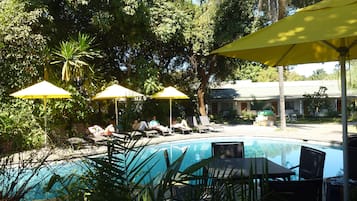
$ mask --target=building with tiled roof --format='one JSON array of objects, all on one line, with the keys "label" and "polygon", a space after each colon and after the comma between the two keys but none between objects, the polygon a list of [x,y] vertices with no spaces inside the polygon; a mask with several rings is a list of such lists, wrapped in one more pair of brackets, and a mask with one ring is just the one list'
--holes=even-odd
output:
[{"label": "building with tiled roof", "polygon": [[[280,95],[279,88],[279,82],[253,82],[249,80],[244,80],[240,81],[234,81],[223,83],[215,87],[211,87],[209,93],[209,98],[208,103],[209,113],[216,114],[223,114],[226,112],[235,111],[240,114],[244,111],[258,111],[268,107],[273,109],[278,115],[279,105],[279,99]],[[300,115],[305,115],[308,113],[306,106],[304,95],[308,94],[312,94],[319,91],[320,87],[326,87],[326,93],[332,106],[328,109],[336,112],[340,112],[340,105],[341,89],[339,80],[315,80],[313,81],[288,81],[284,82],[285,105],[287,114],[292,113]],[[357,91],[347,90],[349,100],[354,100],[357,96]]]}]

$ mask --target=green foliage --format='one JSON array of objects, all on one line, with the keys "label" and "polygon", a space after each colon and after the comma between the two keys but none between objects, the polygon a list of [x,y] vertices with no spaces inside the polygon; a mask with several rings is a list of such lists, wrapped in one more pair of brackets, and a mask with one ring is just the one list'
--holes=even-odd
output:
[{"label": "green foliage", "polygon": [[240,64],[239,60],[230,59],[208,54],[213,50],[251,32],[256,24],[252,22],[256,20],[252,14],[254,7],[254,1],[242,1],[208,1],[201,5],[197,11],[193,21],[189,39],[190,54],[189,59],[190,67],[197,73],[194,75],[199,80],[198,95],[197,93],[200,114],[204,115],[204,106],[205,108],[204,94],[207,89],[209,80],[224,80],[231,75]]},{"label": "green foliage", "polygon": [[19,201],[24,199],[27,193],[39,185],[42,181],[47,175],[43,175],[42,174],[43,178],[38,174],[42,169],[46,168],[45,162],[50,154],[46,152],[40,152],[37,150],[35,151],[27,152],[26,155],[22,154],[13,155],[9,156],[5,156],[1,155],[0,162],[0,185],[1,183],[0,199],[3,200]]},{"label": "green foliage", "polygon": [[326,72],[323,68],[319,69],[316,70],[312,72],[314,73],[310,76],[310,79],[315,80],[321,80],[325,79],[328,74]]},{"label": "green foliage", "polygon": [[89,36],[90,35],[78,33],[78,36],[77,40],[71,39],[68,41],[62,41],[59,48],[53,52],[57,56],[57,60],[52,62],[51,64],[63,63],[62,70],[62,80],[69,82],[68,81],[72,78],[83,77],[84,67],[88,67],[92,71],[88,62],[86,61],[89,59],[93,59],[96,57],[101,57],[98,51],[91,49],[92,44],[93,46],[94,39]]},{"label": "green foliage", "polygon": [[98,28],[101,32],[106,32],[110,31],[111,27],[112,22],[113,24],[114,19],[113,15],[107,11],[99,11],[95,13],[94,14],[91,20],[91,24],[92,24]]},{"label": "green foliage", "polygon": [[68,137],[77,136],[82,137],[86,134],[81,130],[75,130],[74,126],[80,124],[84,125],[85,128],[94,121],[97,125],[105,122],[100,115],[96,113],[97,107],[95,103],[81,94],[75,87],[70,85],[66,88],[71,94],[71,99],[54,99],[48,100],[47,109],[48,125],[50,133],[50,136],[55,144],[59,139],[64,139]]},{"label": "green foliage", "polygon": [[46,10],[40,9],[27,10],[29,7],[23,1],[11,0],[0,1],[0,75],[2,78],[0,82],[0,93],[5,95],[11,93],[13,89],[18,89],[29,84],[38,79],[43,71],[44,61],[44,57],[43,52],[47,44],[45,36],[39,33],[41,25],[44,21],[43,19],[46,14]]},{"label": "green foliage", "polygon": [[305,80],[305,77],[296,73],[297,72],[292,72],[287,70],[285,71],[284,72],[284,76],[286,81],[301,81]]},{"label": "green foliage", "polygon": [[153,4],[150,8],[150,12],[151,16],[150,20],[152,32],[155,34],[158,39],[164,43],[168,43],[169,41],[182,39],[188,30],[192,18],[191,13],[181,7],[182,3],[177,2],[173,1],[159,0],[153,0]]},{"label": "green foliage", "polygon": [[[93,200],[97,201],[104,200],[108,201],[113,200],[117,200],[130,201],[134,200],[143,201],[188,200],[201,200],[204,198],[209,198],[213,201],[233,201],[238,200],[242,201],[246,200],[253,201],[258,200],[258,186],[253,176],[239,180],[229,179],[232,172],[223,171],[228,175],[226,179],[222,179],[217,175],[225,175],[218,171],[211,171],[209,175],[206,168],[213,158],[204,159],[199,162],[192,165],[183,170],[181,166],[186,154],[187,149],[183,150],[181,155],[173,161],[171,161],[167,151],[158,150],[147,153],[147,144],[122,136],[108,142],[108,152],[105,156],[92,158],[87,158],[84,168],[85,172],[81,174],[59,175],[54,173],[45,189],[50,192],[54,192],[58,195],[57,199],[62,200]],[[155,169],[162,164],[160,161],[166,163],[166,169],[154,175]],[[251,169],[250,174],[254,175],[254,169]]]},{"label": "green foliage", "polygon": [[316,3],[322,1],[320,0],[293,0],[291,1],[292,5],[293,5],[298,8],[302,8]]},{"label": "green foliage", "polygon": [[154,94],[154,93],[159,91],[164,88],[162,86],[159,82],[158,79],[154,77],[149,77],[151,78],[146,79],[144,85],[144,93],[147,94]]},{"label": "green foliage", "polygon": [[[120,126],[119,130],[126,131],[131,131],[132,129],[132,122],[139,117],[142,117],[141,112],[143,103],[140,101],[133,101],[132,99],[128,99],[123,103],[119,104],[120,109],[121,108],[122,108],[119,115],[119,126]],[[122,107],[120,107],[121,104]]]},{"label": "green foliage", "polygon": [[242,110],[242,119],[245,120],[254,120],[256,116],[256,114],[251,111],[244,110],[243,112]]},{"label": "green foliage", "polygon": [[330,105],[330,100],[329,102],[328,96],[326,92],[327,88],[322,86],[321,86],[319,90],[320,91],[315,92],[312,94],[304,94],[304,102],[307,103],[307,107],[310,114],[314,116],[318,115],[319,112],[321,112],[321,109],[329,109]]},{"label": "green foliage", "polygon": [[279,75],[277,69],[278,68],[272,68],[268,67],[268,68],[265,69],[267,70],[263,70],[258,73],[257,81],[262,82],[267,82],[278,81],[279,79]]},{"label": "green foliage", "polygon": [[239,66],[239,68],[237,68],[232,76],[234,76],[233,80],[252,80],[253,82],[257,81],[257,78],[260,73],[260,71],[264,71],[264,70],[261,66],[248,63],[247,63]]},{"label": "green foliage", "polygon": [[143,86],[142,89],[144,94],[146,95],[150,95],[164,88],[161,83],[160,80],[160,73],[159,69],[155,68],[155,64],[152,62],[148,62],[142,58],[140,58],[135,62],[136,68],[137,77],[136,84],[138,86]]},{"label": "green foliage", "polygon": [[[97,88],[115,80],[145,94],[151,94],[166,86],[175,84],[190,94],[201,92],[197,97],[203,99],[209,81],[222,80],[228,78],[257,80],[257,75],[260,70],[258,66],[237,60],[217,57],[209,55],[210,51],[247,34],[257,29],[266,18],[254,16],[257,6],[254,0],[222,1],[202,1],[200,6],[188,1],[174,1],[164,0],[144,1],[126,0],[108,1],[66,0],[54,1],[27,1],[5,0],[0,2],[0,75],[3,79],[0,83],[0,93],[5,95],[39,80],[46,65],[50,80],[55,81],[61,76],[66,81],[73,80],[72,84],[77,89],[72,91],[74,99],[62,101],[51,100],[48,107],[49,125],[70,131],[73,123],[102,123],[106,120],[101,112],[110,112],[94,106],[101,104],[108,107],[108,102],[94,103],[88,100],[97,92]],[[259,78],[273,80],[274,74],[268,71]],[[61,68],[49,68],[50,61],[57,65]],[[200,107],[204,107],[204,101],[198,101]],[[161,109],[159,113],[165,114],[161,107],[152,107]],[[65,137],[65,132],[58,137]],[[232,75],[237,68],[241,69]]]},{"label": "green foliage", "polygon": [[208,2],[211,4],[217,4],[217,8],[215,9],[216,15],[214,19],[214,23],[215,25],[214,29],[215,37],[214,35],[215,44],[219,46],[232,42],[234,40],[250,33],[257,28],[252,26],[258,26],[260,23],[252,23],[256,21],[253,10],[256,5],[256,1],[250,1],[252,0],[244,1],[232,1],[226,0],[219,3]]},{"label": "green foliage", "polygon": [[26,101],[17,99],[7,103],[2,103],[0,106],[0,143],[3,150],[1,152],[21,151],[31,149],[37,148],[41,146],[43,142],[44,132],[43,128],[40,124],[39,117],[35,116],[32,112],[41,110],[33,104],[33,101]]},{"label": "green foliage", "polygon": [[120,200],[127,201],[136,200],[144,194],[144,185],[143,187],[144,178],[148,176],[152,167],[147,170],[144,167],[151,163],[156,164],[157,158],[153,158],[158,152],[152,153],[144,157],[144,153],[146,144],[140,144],[136,141],[123,136],[123,138],[119,138],[108,143],[108,153],[105,157],[88,158],[84,173],[80,175],[69,175],[65,176],[53,175],[49,184],[46,189],[50,191],[55,189],[51,188],[57,183],[63,185],[65,191],[58,190],[58,193],[61,193],[60,199],[67,200],[69,195],[72,200],[81,200],[85,197],[86,200]]}]

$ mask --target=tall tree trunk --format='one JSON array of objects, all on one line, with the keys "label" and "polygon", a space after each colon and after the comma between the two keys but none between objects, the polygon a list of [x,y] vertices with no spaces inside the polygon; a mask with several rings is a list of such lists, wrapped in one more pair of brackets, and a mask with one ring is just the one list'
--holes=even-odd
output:
[{"label": "tall tree trunk", "polygon": [[207,87],[203,87],[201,84],[200,87],[199,87],[197,92],[198,102],[199,111],[200,115],[204,116],[207,115],[204,99],[205,93],[205,88]]},{"label": "tall tree trunk", "polygon": [[286,119],[285,106],[285,102],[284,85],[284,67],[282,66],[278,66],[279,80],[279,90],[280,98],[279,96],[280,114],[280,123],[281,121],[280,128],[283,130],[287,129],[286,128]]},{"label": "tall tree trunk", "polygon": [[206,112],[205,101],[205,93],[208,83],[208,76],[205,70],[205,68],[198,68],[199,66],[197,65],[202,65],[200,61],[201,57],[196,55],[192,55],[191,57],[190,55],[190,62],[193,67],[197,72],[198,76],[200,80],[200,84],[197,90],[197,98],[198,104],[196,109],[198,110],[200,116],[201,115],[203,116],[208,114]]},{"label": "tall tree trunk", "polygon": [[208,74],[205,70],[205,68],[199,68],[202,69],[198,72],[199,74],[200,80],[200,84],[198,89],[197,91],[198,103],[199,111],[200,115],[204,116],[207,115],[205,100],[205,92],[207,88],[208,85],[209,73]]},{"label": "tall tree trunk", "polygon": [[[279,66],[278,68],[279,78],[279,85],[280,99],[279,103],[280,107],[280,123],[281,121],[280,128],[283,130],[287,129],[286,128],[286,123],[285,104],[284,83],[284,68],[283,66]],[[279,20],[285,17],[286,13],[286,0],[279,0],[278,11],[278,20]]]}]

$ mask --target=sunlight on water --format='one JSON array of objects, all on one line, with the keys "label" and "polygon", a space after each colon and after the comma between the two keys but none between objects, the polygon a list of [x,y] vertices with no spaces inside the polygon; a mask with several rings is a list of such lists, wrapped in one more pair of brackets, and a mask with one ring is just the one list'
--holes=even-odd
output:
[{"label": "sunlight on water", "polygon": [[[166,167],[165,161],[163,155],[163,150],[168,150],[169,156],[171,162],[175,160],[187,149],[187,152],[182,164],[181,169],[182,170],[203,159],[211,157],[211,142],[224,141],[244,141],[245,157],[266,157],[275,162],[289,168],[299,164],[300,148],[303,142],[285,139],[284,140],[263,138],[233,137],[221,137],[219,138],[210,138],[178,141],[148,146],[143,153],[143,159],[158,151],[158,153],[154,158],[153,162],[146,167],[148,169],[157,162],[148,177],[147,181],[157,177],[157,175],[165,171]],[[51,166],[49,169],[42,171],[38,178],[43,180],[42,185],[34,189],[25,197],[30,200],[52,198],[56,196],[53,194],[43,192],[44,185],[48,182],[49,176],[54,173],[61,175],[67,175],[71,173],[75,173],[80,174],[87,169],[84,162],[79,161],[75,162],[66,162]],[[341,147],[331,147],[324,145],[310,144],[304,143],[303,145],[309,146],[326,152],[324,175],[325,178],[340,175],[342,174],[343,160]],[[59,185],[57,189],[62,189]]]},{"label": "sunlight on water", "polygon": [[[305,143],[299,141],[282,139],[254,138],[242,138],[231,137],[227,138],[210,138],[195,140],[189,140],[165,143],[147,148],[150,149],[168,149],[171,161],[177,159],[183,151],[182,150],[183,146],[188,148],[187,153],[182,165],[182,170],[194,163],[211,156],[211,142],[218,141],[244,141],[245,153],[245,157],[266,157],[276,163],[289,168],[299,164],[300,150],[301,145],[309,146],[326,152],[325,166],[324,171],[324,177],[332,177],[342,174],[343,160],[341,147],[331,147],[324,145]],[[162,171],[162,169],[156,171]]]}]

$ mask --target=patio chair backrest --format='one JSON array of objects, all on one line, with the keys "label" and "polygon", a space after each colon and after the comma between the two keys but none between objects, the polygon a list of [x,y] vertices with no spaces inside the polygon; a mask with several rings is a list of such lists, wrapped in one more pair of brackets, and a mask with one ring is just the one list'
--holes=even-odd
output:
[{"label": "patio chair backrest", "polygon": [[193,120],[193,116],[188,116],[186,119],[188,124],[190,127],[194,127],[195,126]]},{"label": "patio chair backrest", "polygon": [[196,117],[194,116],[193,115],[192,120],[194,126],[199,126],[199,124]]},{"label": "patio chair backrest", "polygon": [[211,123],[208,116],[199,116],[201,124],[204,125],[210,125]]},{"label": "patio chair backrest", "polygon": [[238,142],[235,141],[231,142],[212,142],[212,156],[222,158],[222,159],[227,158],[243,158],[244,156],[244,142]]},{"label": "patio chair backrest", "polygon": [[303,146],[302,146],[301,147],[300,157],[299,172],[299,179],[322,179],[323,177],[324,166],[325,158],[325,152],[309,147]]},{"label": "patio chair backrest", "polygon": [[196,117],[194,116],[190,116],[185,120],[187,120],[187,124],[191,127],[195,127],[199,126],[199,124]]}]

